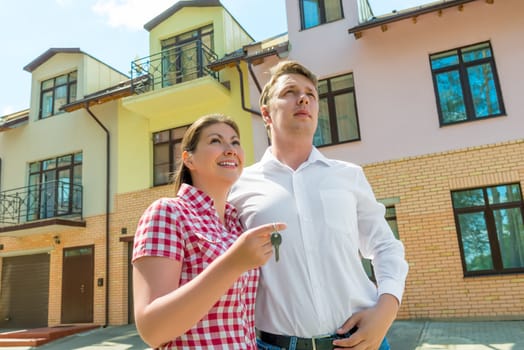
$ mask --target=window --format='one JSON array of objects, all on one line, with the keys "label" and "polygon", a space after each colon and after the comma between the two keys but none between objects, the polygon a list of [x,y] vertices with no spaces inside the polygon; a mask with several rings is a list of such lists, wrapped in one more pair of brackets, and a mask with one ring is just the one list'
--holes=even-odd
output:
[{"label": "window", "polygon": [[162,86],[164,87],[191,80],[201,77],[206,73],[207,65],[210,63],[213,49],[213,26],[209,25],[204,27],[185,33],[176,36],[162,41]]},{"label": "window", "polygon": [[343,18],[342,4],[341,0],[300,0],[301,22],[302,29],[306,29],[341,19]]},{"label": "window", "polygon": [[41,84],[40,109],[39,118],[43,119],[63,112],[59,109],[64,105],[70,103],[76,100],[77,88],[77,71],[62,75],[57,77],[43,81]]},{"label": "window", "polygon": [[457,230],[461,252],[463,267],[465,275],[471,275],[501,273],[524,272],[524,219],[523,212],[524,207],[521,190],[519,184],[502,185],[457,191],[451,193]]},{"label": "window", "polygon": [[[385,218],[393,233],[395,238],[399,239],[399,236],[397,222],[395,206],[393,205],[387,205],[386,208]],[[376,281],[373,268],[370,260],[363,258],[361,260],[365,271],[368,276],[372,281]]]},{"label": "window", "polygon": [[82,206],[82,152],[72,154],[68,154],[57,158],[53,158],[35,162],[29,164],[29,193],[27,203],[28,207],[27,212],[27,221],[54,217],[73,214],[81,214]]},{"label": "window", "polygon": [[440,122],[440,126],[504,115],[505,112],[490,42],[486,42],[436,54],[430,56],[430,60],[437,101]]},{"label": "window", "polygon": [[336,77],[319,81],[319,111],[318,124],[313,141],[315,146],[321,146],[334,144],[351,141],[359,140],[360,138],[356,104],[353,74],[348,74]]},{"label": "window", "polygon": [[188,126],[181,127],[159,132],[153,134],[154,162],[154,186],[164,185],[170,182],[173,174],[181,158],[181,142],[184,134],[188,127]]}]

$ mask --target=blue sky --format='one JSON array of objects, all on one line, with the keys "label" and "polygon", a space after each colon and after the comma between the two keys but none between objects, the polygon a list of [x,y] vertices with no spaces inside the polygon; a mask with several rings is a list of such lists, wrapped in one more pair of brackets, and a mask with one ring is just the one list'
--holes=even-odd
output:
[{"label": "blue sky", "polygon": [[[22,68],[50,48],[55,47],[76,47],[124,73],[128,74],[131,61],[148,55],[148,32],[143,28],[144,24],[174,4],[175,0],[0,0],[0,42],[1,46],[0,63],[4,83],[0,86],[0,116],[25,109],[29,107],[31,74]],[[258,41],[287,31],[285,11],[285,0],[221,0],[222,3],[252,37]],[[432,1],[424,0],[369,0],[376,15],[420,5]]]}]

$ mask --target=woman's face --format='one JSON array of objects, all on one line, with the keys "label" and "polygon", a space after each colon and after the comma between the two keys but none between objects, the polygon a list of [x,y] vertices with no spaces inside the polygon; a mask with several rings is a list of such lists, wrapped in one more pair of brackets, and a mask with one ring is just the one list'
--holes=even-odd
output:
[{"label": "woman's face", "polygon": [[223,184],[230,186],[238,179],[242,171],[244,162],[244,152],[240,144],[240,139],[238,135],[232,127],[224,123],[216,123],[206,127],[201,131],[200,138],[194,151],[190,153],[184,152],[183,156],[185,164],[190,170],[194,185],[200,188],[204,188],[212,184]]}]

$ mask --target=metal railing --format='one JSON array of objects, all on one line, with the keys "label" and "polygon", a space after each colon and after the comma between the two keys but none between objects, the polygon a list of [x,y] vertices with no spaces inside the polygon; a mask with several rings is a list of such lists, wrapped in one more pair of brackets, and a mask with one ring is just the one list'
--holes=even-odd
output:
[{"label": "metal railing", "polygon": [[50,181],[39,184],[8,190],[0,192],[0,224],[9,224],[14,225],[43,219],[66,216],[71,217],[82,217],[82,212],[83,190],[81,185],[72,184],[65,181]]},{"label": "metal railing", "polygon": [[197,40],[192,42],[172,47],[161,52],[131,62],[131,79],[133,87],[133,91],[137,94],[170,86],[205,76],[211,76],[218,80],[220,79],[218,73],[208,68],[208,65],[218,59],[218,55],[215,53],[201,41]]}]

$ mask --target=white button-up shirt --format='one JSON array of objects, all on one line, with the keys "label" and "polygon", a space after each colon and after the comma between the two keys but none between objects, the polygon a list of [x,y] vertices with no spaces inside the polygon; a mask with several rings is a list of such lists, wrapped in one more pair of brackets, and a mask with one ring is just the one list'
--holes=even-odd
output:
[{"label": "white button-up shirt", "polygon": [[[232,189],[229,200],[238,208],[241,221],[246,228],[273,222],[285,222],[288,228],[282,232],[282,243],[279,248],[280,260],[271,259],[262,267],[256,303],[256,325],[258,329],[269,333],[309,337],[333,333],[355,312],[375,305],[380,294],[389,293],[401,300],[408,268],[404,255],[404,246],[394,236],[384,217],[385,211],[384,206],[377,202],[361,167],[350,163],[326,158],[315,147],[307,160],[296,171],[279,162],[268,147],[261,161],[245,169],[241,177]],[[378,288],[369,280],[361,264],[359,250],[364,257],[372,259]]]}]

